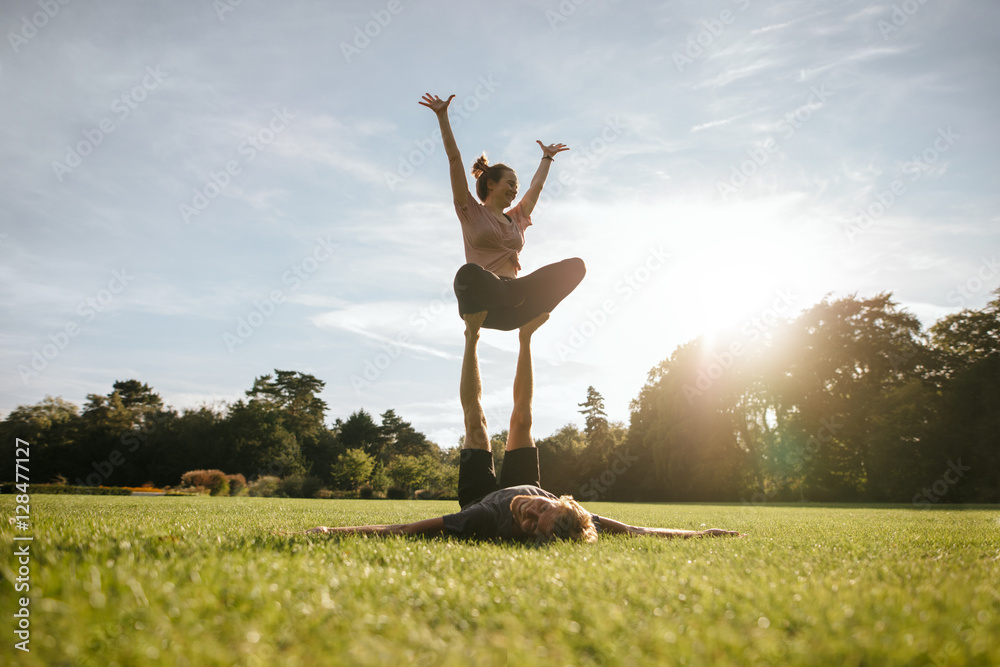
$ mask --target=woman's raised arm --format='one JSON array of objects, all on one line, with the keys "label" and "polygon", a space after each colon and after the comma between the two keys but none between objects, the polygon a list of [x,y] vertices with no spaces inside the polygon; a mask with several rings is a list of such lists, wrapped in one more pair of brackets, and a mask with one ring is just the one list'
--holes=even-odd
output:
[{"label": "woman's raised arm", "polygon": [[449,161],[449,170],[455,204],[464,205],[470,194],[468,183],[461,157],[450,123],[447,111],[450,103],[455,94],[442,101],[437,95],[425,94],[419,103],[431,109],[437,115],[445,151]]},{"label": "woman's raised arm", "polygon": [[519,204],[523,213],[529,216],[537,203],[549,171],[549,168],[556,154],[570,149],[562,143],[545,146],[541,141],[537,141],[543,152],[539,166],[534,175],[528,189],[523,196]]}]

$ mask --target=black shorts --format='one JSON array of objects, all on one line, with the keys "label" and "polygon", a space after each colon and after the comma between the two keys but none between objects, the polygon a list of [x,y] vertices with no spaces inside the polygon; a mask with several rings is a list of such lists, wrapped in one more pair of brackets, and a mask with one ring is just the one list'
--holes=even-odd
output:
[{"label": "black shorts", "polygon": [[462,449],[460,457],[460,466],[458,492],[460,507],[464,508],[468,505],[477,502],[490,493],[508,487],[526,485],[540,486],[537,447],[524,447],[505,452],[499,483],[497,481],[492,452],[476,449]]},{"label": "black shorts", "polygon": [[586,272],[583,259],[573,258],[548,265],[520,278],[501,277],[475,264],[466,264],[459,269],[455,277],[454,288],[458,302],[460,316],[476,312],[489,311],[482,327],[506,331],[519,328],[543,313],[550,313],[582,280]]}]

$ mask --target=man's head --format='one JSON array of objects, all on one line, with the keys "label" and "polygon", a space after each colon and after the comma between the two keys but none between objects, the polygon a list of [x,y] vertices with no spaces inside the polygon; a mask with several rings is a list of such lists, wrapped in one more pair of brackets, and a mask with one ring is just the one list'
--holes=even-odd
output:
[{"label": "man's head", "polygon": [[522,533],[528,536],[534,535],[537,542],[543,542],[559,539],[577,540],[590,543],[597,541],[597,533],[590,514],[569,495],[554,499],[543,496],[521,495],[515,497],[511,502],[511,510],[515,524],[519,527]]}]

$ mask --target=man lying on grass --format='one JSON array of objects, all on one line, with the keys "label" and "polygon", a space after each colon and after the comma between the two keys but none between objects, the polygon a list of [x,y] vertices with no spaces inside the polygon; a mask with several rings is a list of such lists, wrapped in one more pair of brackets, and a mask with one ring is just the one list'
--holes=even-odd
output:
[{"label": "man lying on grass", "polygon": [[477,354],[479,331],[487,312],[466,314],[466,340],[460,387],[460,395],[465,417],[466,435],[460,457],[459,490],[460,513],[404,524],[375,526],[318,527],[305,531],[309,533],[396,535],[448,535],[465,538],[515,540],[543,542],[558,539],[568,539],[594,543],[601,532],[609,534],[650,535],[665,537],[737,536],[738,532],[715,529],[696,531],[638,527],[590,514],[570,496],[558,497],[540,488],[537,450],[531,436],[533,380],[530,341],[532,334],[550,317],[546,312],[519,329],[520,347],[513,388],[514,402],[499,485],[496,478],[485,416],[481,402],[482,389]]}]

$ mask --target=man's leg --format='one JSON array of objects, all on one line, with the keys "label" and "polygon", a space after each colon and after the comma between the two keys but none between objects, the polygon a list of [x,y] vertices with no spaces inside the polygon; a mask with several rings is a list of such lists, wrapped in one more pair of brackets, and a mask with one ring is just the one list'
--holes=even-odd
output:
[{"label": "man's leg", "polygon": [[460,397],[464,415],[465,436],[461,453],[458,488],[459,501],[461,508],[477,501],[498,488],[485,415],[482,405],[482,386],[477,354],[479,332],[487,312],[465,314],[466,328],[465,335],[466,339],[460,384]]},{"label": "man's leg", "polygon": [[487,315],[486,310],[478,313],[466,314],[465,346],[460,383],[460,397],[464,415],[465,431],[464,449],[478,449],[490,451],[490,445],[485,414],[481,403],[482,393],[482,385],[477,356],[477,346],[481,326]]},{"label": "man's leg", "polygon": [[533,387],[533,373],[530,346],[531,335],[549,318],[549,313],[542,313],[519,329],[520,347],[513,388],[513,396],[514,404],[511,417],[506,448],[507,452],[521,448],[534,447],[534,442],[531,436]]},{"label": "man's leg", "polygon": [[537,449],[531,435],[532,418],[533,374],[530,347],[531,336],[549,317],[549,313],[543,313],[524,325],[519,331],[520,349],[514,383],[514,403],[508,435],[500,482],[502,488],[524,485],[540,486]]}]

